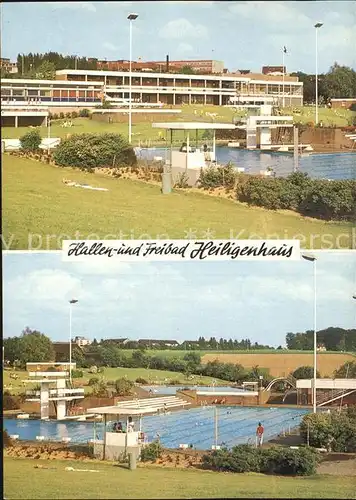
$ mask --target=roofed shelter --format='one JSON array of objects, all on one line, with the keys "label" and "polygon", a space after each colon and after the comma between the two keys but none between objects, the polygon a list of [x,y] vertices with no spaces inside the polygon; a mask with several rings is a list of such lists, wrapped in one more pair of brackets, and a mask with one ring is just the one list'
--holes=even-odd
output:
[{"label": "roofed shelter", "polygon": [[[235,124],[224,123],[190,122],[170,122],[166,123],[153,123],[152,127],[166,130],[167,135],[169,131],[170,157],[163,174],[163,193],[167,194],[171,191],[171,187],[184,173],[187,177],[187,182],[189,186],[195,186],[200,176],[201,169],[216,163],[216,130],[233,130],[236,128]],[[182,145],[178,151],[173,149],[174,131],[184,131],[184,140]],[[212,141],[199,139],[199,131],[212,131]],[[211,143],[208,147],[209,142]]]}]

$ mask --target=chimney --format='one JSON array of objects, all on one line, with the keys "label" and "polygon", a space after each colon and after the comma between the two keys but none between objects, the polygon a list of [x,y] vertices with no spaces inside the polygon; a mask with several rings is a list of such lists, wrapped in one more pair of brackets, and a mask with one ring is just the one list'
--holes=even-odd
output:
[{"label": "chimney", "polygon": [[169,70],[169,55],[167,55],[166,58],[166,71],[168,74]]}]

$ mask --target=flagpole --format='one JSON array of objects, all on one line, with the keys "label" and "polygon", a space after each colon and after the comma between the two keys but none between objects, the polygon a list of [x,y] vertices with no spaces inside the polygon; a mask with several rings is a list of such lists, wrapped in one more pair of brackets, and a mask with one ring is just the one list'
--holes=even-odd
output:
[{"label": "flagpole", "polygon": [[282,99],[282,103],[283,109],[285,106],[285,55],[284,57],[285,51],[285,47],[283,47],[282,52],[282,59],[283,77],[282,92],[283,96]]}]

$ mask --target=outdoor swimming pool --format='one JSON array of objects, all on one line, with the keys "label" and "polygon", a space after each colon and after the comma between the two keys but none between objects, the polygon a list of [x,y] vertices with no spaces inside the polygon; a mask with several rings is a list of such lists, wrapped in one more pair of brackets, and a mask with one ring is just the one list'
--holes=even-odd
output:
[{"label": "outdoor swimming pool", "polygon": [[[271,439],[290,427],[296,427],[300,422],[302,418],[309,410],[292,408],[255,408],[218,407],[218,444],[224,444],[229,447],[238,444],[250,442],[254,444],[255,432],[258,422],[262,422],[265,428],[265,440]],[[210,449],[214,442],[214,407],[210,406],[203,408],[186,409],[163,415],[143,417],[143,429],[150,441],[156,438],[158,432],[162,446],[176,448],[181,444],[191,444],[197,449]],[[4,419],[4,428],[10,434],[18,434],[21,440],[35,440],[38,435],[45,436],[51,440],[58,441],[65,437],[70,437],[74,443],[84,443],[93,438],[94,423],[88,422],[80,422],[68,421],[64,422],[33,420]],[[103,429],[103,423],[96,423],[97,439],[102,439]]]},{"label": "outdoor swimming pool", "polygon": [[[226,164],[231,161],[235,166],[245,168],[245,173],[256,174],[263,170],[267,170],[268,167],[272,167],[277,176],[286,176],[293,172],[294,162],[292,154],[269,153],[240,149],[218,146],[216,150],[217,163]],[[303,156],[299,158],[299,170],[306,173],[313,178],[320,178],[336,180],[341,179],[356,179],[356,153],[336,153],[334,154],[312,154],[308,156]],[[169,159],[169,151],[163,148],[152,148],[137,150],[137,156],[143,159],[153,159],[154,155]]]}]

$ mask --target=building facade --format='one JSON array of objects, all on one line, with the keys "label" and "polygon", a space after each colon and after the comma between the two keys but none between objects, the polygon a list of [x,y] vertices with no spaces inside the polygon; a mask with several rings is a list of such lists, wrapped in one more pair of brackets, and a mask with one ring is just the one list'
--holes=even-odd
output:
[{"label": "building facade", "polygon": [[286,105],[299,106],[303,105],[303,84],[295,77],[285,76],[283,83],[282,77],[257,74],[243,75],[239,74],[217,75],[194,75],[163,73],[132,72],[130,80],[130,73],[122,71],[75,70],[68,69],[56,71],[56,80],[1,79],[1,96],[3,104],[27,104],[31,103],[46,104],[49,108],[62,105],[84,107],[96,106],[104,99],[117,103],[128,103],[131,83],[131,98],[134,103],[159,104],[177,106],[188,104],[219,105],[231,105],[237,100],[239,104],[264,104],[273,100],[273,104],[281,104],[284,96]]},{"label": "building facade", "polygon": [[[173,60],[169,60],[167,55],[166,61],[142,61],[140,60],[131,62],[131,67],[132,71],[143,71],[148,70],[152,71],[155,70],[161,72],[166,72],[172,70],[176,72],[185,67],[189,67],[196,72],[206,74],[219,74],[224,72],[224,62],[216,60],[183,60],[177,61]],[[117,71],[129,71],[130,67],[130,60],[124,60],[109,61],[105,60],[98,60],[96,62],[98,70]]]},{"label": "building facade", "polygon": [[11,73],[13,74],[18,73],[18,69],[17,64],[16,62],[11,62],[10,59],[6,58],[0,58],[0,65],[2,70],[7,73]]}]

